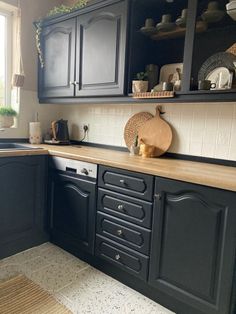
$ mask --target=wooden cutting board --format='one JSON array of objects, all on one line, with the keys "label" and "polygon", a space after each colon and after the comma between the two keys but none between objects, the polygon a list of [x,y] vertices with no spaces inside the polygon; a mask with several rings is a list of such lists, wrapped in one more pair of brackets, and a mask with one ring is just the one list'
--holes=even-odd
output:
[{"label": "wooden cutting board", "polygon": [[160,117],[160,110],[157,106],[156,111],[156,116],[143,124],[138,131],[139,141],[143,141],[146,144],[155,146],[156,148],[154,155],[157,157],[163,155],[169,148],[171,144],[172,140],[172,131],[170,125],[164,120]]}]

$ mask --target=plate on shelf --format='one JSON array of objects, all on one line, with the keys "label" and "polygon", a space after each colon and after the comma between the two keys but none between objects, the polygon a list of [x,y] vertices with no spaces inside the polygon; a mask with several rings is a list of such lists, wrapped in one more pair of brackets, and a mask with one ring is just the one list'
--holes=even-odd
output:
[{"label": "plate on shelf", "polygon": [[210,57],[205,61],[200,69],[198,76],[198,81],[203,80],[205,80],[212,71],[216,69],[221,67],[226,68],[230,71],[235,72],[236,68],[236,56],[230,53],[226,52],[220,52],[215,54]]},{"label": "plate on shelf", "polygon": [[173,64],[169,64],[162,66],[161,71],[160,69],[160,74],[159,83],[164,82],[171,82],[175,73],[177,72],[176,69],[180,69],[180,72],[182,75],[183,71],[183,63],[175,63]]},{"label": "plate on shelf", "polygon": [[207,75],[206,80],[210,80],[212,83],[216,84],[216,86],[215,88],[211,88],[211,90],[220,90],[231,89],[232,85],[232,83],[233,73],[228,69],[224,67],[220,67],[215,69]]}]

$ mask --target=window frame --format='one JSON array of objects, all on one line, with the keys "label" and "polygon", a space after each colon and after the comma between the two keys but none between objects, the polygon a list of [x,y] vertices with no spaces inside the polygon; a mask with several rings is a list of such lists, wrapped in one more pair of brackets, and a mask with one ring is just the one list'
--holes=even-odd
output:
[{"label": "window frame", "polygon": [[1,4],[0,6],[0,15],[4,16],[6,20],[5,39],[5,51],[6,49],[5,56],[5,101],[2,106],[11,106],[12,101],[12,86],[13,54],[13,11],[11,10],[7,10],[1,7]]}]

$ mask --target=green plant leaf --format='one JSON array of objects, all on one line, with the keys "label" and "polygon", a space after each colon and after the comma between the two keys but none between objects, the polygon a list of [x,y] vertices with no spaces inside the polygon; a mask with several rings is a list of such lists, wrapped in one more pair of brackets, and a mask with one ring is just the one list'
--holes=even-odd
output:
[{"label": "green plant leaf", "polygon": [[0,106],[0,116],[17,116],[17,112],[13,109],[10,107]]}]

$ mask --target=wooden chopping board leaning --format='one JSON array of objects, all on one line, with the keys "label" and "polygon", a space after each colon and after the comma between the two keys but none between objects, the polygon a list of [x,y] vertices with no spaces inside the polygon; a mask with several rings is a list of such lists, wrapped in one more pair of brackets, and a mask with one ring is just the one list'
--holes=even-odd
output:
[{"label": "wooden chopping board leaning", "polygon": [[157,157],[163,155],[169,148],[171,144],[173,135],[172,136],[172,131],[170,125],[164,120],[160,117],[161,111],[159,107],[156,108],[156,116],[146,122],[139,128],[138,132],[139,142],[147,145],[154,146],[155,148],[153,152],[153,157]]}]

